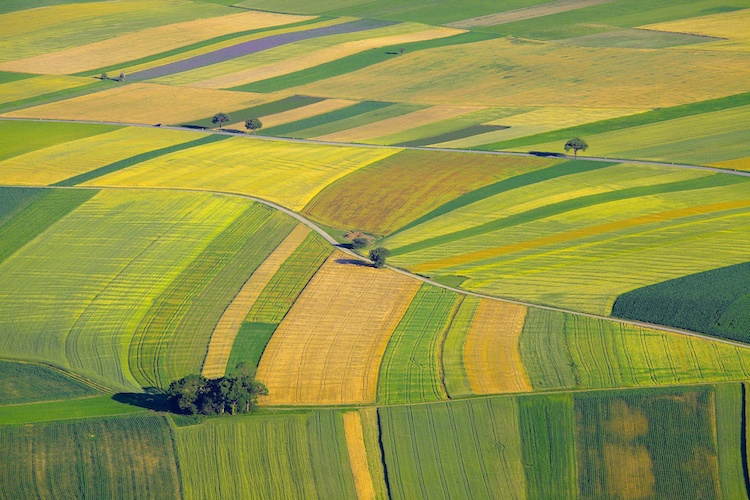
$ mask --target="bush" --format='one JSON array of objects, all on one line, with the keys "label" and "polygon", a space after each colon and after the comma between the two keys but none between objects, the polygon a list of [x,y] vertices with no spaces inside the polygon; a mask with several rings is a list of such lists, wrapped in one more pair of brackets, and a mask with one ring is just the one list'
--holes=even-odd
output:
[{"label": "bush", "polygon": [[364,248],[369,245],[370,242],[368,238],[364,237],[357,237],[353,239],[351,244],[351,248],[356,250]]},{"label": "bush", "polygon": [[386,258],[392,253],[387,248],[379,247],[374,249],[369,252],[369,257],[373,262],[374,266],[377,268],[382,268],[385,264]]}]

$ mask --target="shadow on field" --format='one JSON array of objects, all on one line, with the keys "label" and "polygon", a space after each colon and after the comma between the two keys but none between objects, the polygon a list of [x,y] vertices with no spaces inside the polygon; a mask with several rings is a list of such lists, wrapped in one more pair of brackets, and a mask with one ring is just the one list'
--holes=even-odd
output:
[{"label": "shadow on field", "polygon": [[335,261],[337,264],[352,265],[363,267],[375,267],[371,263],[361,260],[356,259],[352,259],[340,258]]},{"label": "shadow on field", "polygon": [[170,406],[167,400],[167,395],[163,393],[157,392],[152,388],[144,388],[145,393],[117,393],[111,397],[116,401],[126,404],[156,411],[166,412],[170,410]]},{"label": "shadow on field", "polygon": [[536,151],[529,151],[528,153],[535,156],[542,157],[564,157],[565,155],[561,153],[548,152]]}]

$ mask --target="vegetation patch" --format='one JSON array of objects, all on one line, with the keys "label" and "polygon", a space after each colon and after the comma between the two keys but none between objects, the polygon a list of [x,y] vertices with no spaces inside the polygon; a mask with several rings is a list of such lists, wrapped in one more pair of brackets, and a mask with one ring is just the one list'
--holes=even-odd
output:
[{"label": "vegetation patch", "polygon": [[0,150],[0,161],[20,155],[59,144],[113,131],[120,127],[103,125],[45,122],[39,122],[7,120],[0,120],[0,132],[5,139],[2,150]]},{"label": "vegetation patch", "polygon": [[97,390],[79,380],[68,376],[60,371],[43,365],[6,361],[0,361],[0,405],[23,403],[63,399],[71,399],[98,394]]}]

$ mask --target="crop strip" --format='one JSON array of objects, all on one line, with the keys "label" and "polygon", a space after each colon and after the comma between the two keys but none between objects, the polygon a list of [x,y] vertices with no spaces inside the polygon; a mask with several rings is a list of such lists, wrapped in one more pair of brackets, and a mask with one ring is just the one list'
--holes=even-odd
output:
[{"label": "crop strip", "polygon": [[342,109],[330,112],[267,129],[262,131],[262,135],[281,136],[290,136],[294,137],[299,136],[309,129],[336,122],[393,105],[393,103],[372,101],[364,101]]},{"label": "crop strip", "polygon": [[146,161],[175,152],[227,139],[229,136],[214,134],[210,134],[195,140],[158,149],[133,156],[61,181],[51,185],[56,186],[68,187],[78,185],[117,171],[124,169],[142,162]]},{"label": "crop strip", "polygon": [[388,26],[397,23],[388,21],[362,20],[352,21],[352,22],[271,36],[256,40],[252,40],[204,54],[134,73],[128,77],[132,81],[137,81],[156,78],[226,61],[268,49],[303,40],[324,36],[362,31]]},{"label": "crop strip", "polygon": [[509,392],[527,392],[532,390],[531,383],[522,362],[518,345],[526,314],[526,307],[498,301],[482,300],[470,328],[464,348],[464,361],[473,392],[477,394],[485,394]]},{"label": "crop strip", "polygon": [[305,239],[311,231],[307,226],[299,224],[292,231],[253,273],[221,317],[212,334],[202,372],[206,378],[218,378],[224,375],[231,352],[232,346],[242,323],[262,291],[282,265],[286,261]]},{"label": "crop strip", "polygon": [[375,494],[372,480],[369,469],[361,419],[358,411],[348,412],[343,414],[344,426],[347,448],[351,465],[358,500],[370,500],[375,498]]},{"label": "crop strip", "polygon": [[[313,97],[307,96],[295,95],[275,101],[239,110],[231,111],[235,118],[241,118],[244,125],[244,119],[262,117],[268,115],[282,112],[319,102],[325,99],[321,97]],[[212,122],[212,117],[208,117],[202,119],[188,122],[185,126],[211,128],[215,126]]]}]

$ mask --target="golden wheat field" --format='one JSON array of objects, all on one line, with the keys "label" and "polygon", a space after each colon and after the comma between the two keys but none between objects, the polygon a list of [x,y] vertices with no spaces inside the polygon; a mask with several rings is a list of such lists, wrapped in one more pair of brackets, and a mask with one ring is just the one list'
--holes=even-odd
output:
[{"label": "golden wheat field", "polygon": [[679,33],[684,33],[712,37],[717,37],[717,41],[690,47],[696,49],[723,50],[750,51],[750,31],[747,27],[750,23],[750,8],[736,11],[697,17],[662,23],[652,24],[640,27],[643,29]]},{"label": "golden wheat field", "polygon": [[353,474],[355,487],[358,500],[366,500],[375,499],[375,493],[367,459],[367,452],[365,444],[361,419],[358,411],[343,413],[346,443]]},{"label": "golden wheat field", "polygon": [[292,231],[254,272],[225,311],[213,331],[202,370],[203,376],[207,378],[218,378],[224,375],[231,352],[234,341],[245,318],[265,287],[284,262],[299,246],[310,232],[310,228],[299,223]]},{"label": "golden wheat field", "polygon": [[375,399],[379,366],[389,338],[420,286],[420,282],[389,270],[375,269],[337,251],[326,262],[304,290],[269,342],[259,364],[257,376],[270,390],[264,403],[269,405],[350,404],[371,402]]}]

